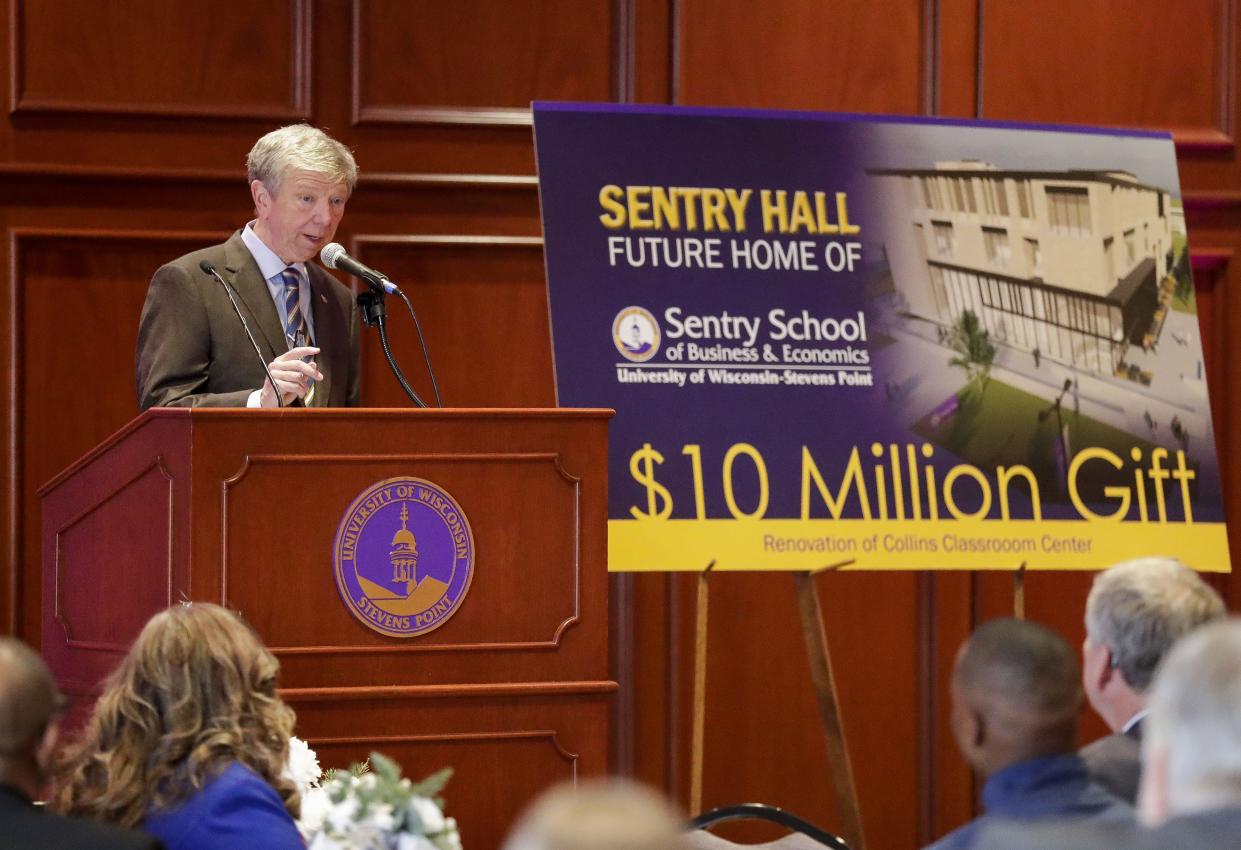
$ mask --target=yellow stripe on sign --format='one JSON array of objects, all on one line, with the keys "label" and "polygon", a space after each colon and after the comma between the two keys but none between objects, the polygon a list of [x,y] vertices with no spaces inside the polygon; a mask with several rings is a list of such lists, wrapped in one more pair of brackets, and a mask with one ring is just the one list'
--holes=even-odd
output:
[{"label": "yellow stripe on sign", "polygon": [[801,571],[852,561],[847,570],[952,569],[956,570],[1015,569],[1024,561],[1030,570],[1100,570],[1125,559],[1168,554],[1203,572],[1230,572],[1229,547],[1224,523],[1108,523],[1083,520],[975,521],[937,520],[911,521],[846,519],[834,520],[767,519],[763,520],[608,520],[610,572],[662,571],[699,571],[714,559],[716,570]]}]

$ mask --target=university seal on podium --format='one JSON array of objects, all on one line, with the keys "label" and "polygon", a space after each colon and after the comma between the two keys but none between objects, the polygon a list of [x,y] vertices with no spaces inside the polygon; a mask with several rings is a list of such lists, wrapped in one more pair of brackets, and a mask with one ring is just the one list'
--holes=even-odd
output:
[{"label": "university seal on podium", "polygon": [[442,488],[424,479],[401,477],[380,481],[364,490],[349,507],[337,531],[333,549],[334,572],[340,596],[353,615],[372,630],[395,637],[412,637],[432,632],[455,614],[470,588],[474,563],[474,542],[469,522],[457,502]]}]

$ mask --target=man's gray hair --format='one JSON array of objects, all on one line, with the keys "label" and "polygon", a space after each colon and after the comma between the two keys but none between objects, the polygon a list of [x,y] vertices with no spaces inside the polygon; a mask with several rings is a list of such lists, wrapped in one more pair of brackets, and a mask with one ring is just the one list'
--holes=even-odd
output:
[{"label": "man's gray hair", "polygon": [[351,193],[357,182],[357,166],[351,151],[344,145],[329,136],[323,131],[308,124],[295,124],[282,127],[263,136],[254,145],[247,156],[248,183],[258,179],[275,196],[288,171],[303,170],[322,175],[332,180],[343,180]]},{"label": "man's gray hair", "polygon": [[1144,726],[1143,751],[1162,750],[1167,758],[1167,788],[1169,808],[1173,814],[1204,805],[1235,805],[1241,801],[1241,621],[1233,619],[1205,626],[1173,647],[1154,682],[1149,701],[1150,713]]},{"label": "man's gray hair", "polygon": [[1200,626],[1225,616],[1225,606],[1218,594],[1194,571],[1174,558],[1152,558],[1135,559],[1116,565],[1096,577],[1086,603],[1086,628],[1091,641],[1110,650],[1113,666],[1119,669],[1128,686],[1141,694],[1147,690],[1160,662],[1175,642]]}]

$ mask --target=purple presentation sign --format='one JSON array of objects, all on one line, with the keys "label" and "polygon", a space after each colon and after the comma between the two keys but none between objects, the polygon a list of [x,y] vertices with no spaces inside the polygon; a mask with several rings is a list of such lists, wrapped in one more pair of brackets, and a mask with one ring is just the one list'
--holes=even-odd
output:
[{"label": "purple presentation sign", "polygon": [[562,406],[615,407],[610,443],[609,558],[612,570],[774,569],[812,569],[844,563],[853,569],[963,568],[1098,569],[1127,557],[1173,553],[1203,571],[1230,569],[1218,470],[1173,145],[1163,134],[808,113],[535,103],[534,116],[558,401]]}]

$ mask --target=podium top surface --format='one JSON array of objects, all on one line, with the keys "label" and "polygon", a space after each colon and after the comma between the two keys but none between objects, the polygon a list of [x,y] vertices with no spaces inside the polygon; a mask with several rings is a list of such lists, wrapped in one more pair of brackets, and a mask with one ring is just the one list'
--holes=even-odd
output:
[{"label": "podium top surface", "polygon": [[152,408],[138,415],[40,487],[37,494],[41,497],[78,471],[139,430],[157,423],[178,424],[192,428],[196,424],[224,424],[247,421],[269,426],[275,421],[304,425],[350,422],[383,424],[388,425],[402,420],[412,422],[455,421],[468,422],[509,421],[541,422],[596,420],[607,420],[615,414],[611,409],[585,408],[228,408],[197,407],[193,408]]}]

